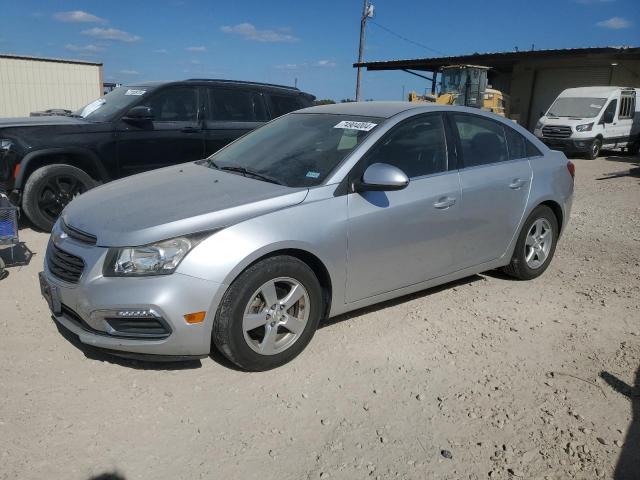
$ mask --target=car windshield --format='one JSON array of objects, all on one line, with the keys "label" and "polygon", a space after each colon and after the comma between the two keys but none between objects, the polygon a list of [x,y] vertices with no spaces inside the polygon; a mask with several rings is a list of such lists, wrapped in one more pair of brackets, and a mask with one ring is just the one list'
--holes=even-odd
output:
[{"label": "car windshield", "polygon": [[75,116],[79,116],[93,122],[100,122],[112,120],[113,115],[131,105],[147,93],[148,89],[144,87],[129,87],[118,87],[106,95],[86,105],[74,113]]},{"label": "car windshield", "polygon": [[348,115],[299,113],[286,115],[252,132],[220,151],[209,157],[209,166],[292,187],[306,187],[318,185],[324,181],[332,170],[370,134],[384,120],[380,118]]},{"label": "car windshield", "polygon": [[549,109],[546,116],[567,117],[590,118],[596,117],[606,103],[606,98],[572,97],[559,97]]}]

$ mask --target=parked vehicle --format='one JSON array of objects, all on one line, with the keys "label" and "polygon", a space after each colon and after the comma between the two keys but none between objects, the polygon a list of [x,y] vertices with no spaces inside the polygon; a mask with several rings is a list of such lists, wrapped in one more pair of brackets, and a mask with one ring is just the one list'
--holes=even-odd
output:
[{"label": "parked vehicle", "polygon": [[559,237],[568,221],[572,202],[574,167],[561,152],[553,152],[523,128],[500,116],[470,108],[400,102],[360,102],[311,107],[282,117],[250,133],[205,160],[170,167],[113,182],[90,191],[68,205],[53,228],[40,281],[56,321],[79,336],[80,341],[123,355],[171,359],[207,356],[212,345],[245,370],[264,370],[284,364],[305,349],[321,319],[499,267],[518,279],[532,279],[543,273],[551,261]]},{"label": "parked vehicle", "polygon": [[551,148],[569,153],[581,153],[592,159],[598,158],[601,148],[626,148],[631,154],[637,154],[640,149],[640,106],[636,99],[640,89],[621,87],[583,87],[566,89],[557,98],[536,124],[534,134]]},{"label": "parked vehicle", "polygon": [[134,86],[119,87],[70,116],[55,116],[9,119],[0,119],[0,188],[9,192],[13,202],[20,205],[34,225],[49,231],[62,210],[71,199],[99,184],[151,169],[207,157],[225,145],[267,121],[291,111],[310,106],[315,97],[290,87],[250,82],[192,79],[187,81],[142,83]]}]

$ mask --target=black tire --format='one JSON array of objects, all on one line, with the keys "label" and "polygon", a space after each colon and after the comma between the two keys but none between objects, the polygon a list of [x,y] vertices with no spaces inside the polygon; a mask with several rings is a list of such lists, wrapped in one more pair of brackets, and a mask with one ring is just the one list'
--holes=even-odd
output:
[{"label": "black tire", "polygon": [[37,169],[30,175],[26,182],[22,198],[22,208],[29,219],[36,227],[45,231],[50,231],[59,215],[67,204],[76,196],[96,186],[96,182],[84,171],[76,167],[64,164],[51,164]]},{"label": "black tire", "polygon": [[[503,270],[506,274],[520,280],[531,280],[541,275],[548,267],[553,257],[557,242],[559,230],[558,221],[552,209],[545,205],[540,205],[534,209],[525,222],[520,232],[511,261]],[[540,219],[546,219],[551,227],[552,243],[546,258],[543,264],[536,268],[531,268],[527,263],[525,256],[525,250],[527,236],[534,223]]]},{"label": "black tire", "polygon": [[596,138],[592,143],[589,151],[587,154],[587,158],[592,160],[596,159],[599,155],[602,147],[602,141],[600,138]]},{"label": "black tire", "polygon": [[[306,264],[295,257],[283,255],[268,258],[253,264],[237,277],[225,294],[218,309],[214,322],[212,334],[212,341],[215,347],[232,362],[241,368],[250,371],[263,371],[275,368],[287,363],[293,359],[305,348],[312,338],[324,312],[322,288],[312,269]],[[302,331],[294,342],[282,352],[269,355],[260,354],[251,348],[245,339],[243,328],[243,317],[247,306],[252,299],[253,294],[265,283],[281,277],[288,277],[302,284],[308,294],[310,306],[308,319]]]},{"label": "black tire", "polygon": [[640,151],[640,137],[635,140],[635,142],[628,147],[628,153],[631,155],[637,155]]}]

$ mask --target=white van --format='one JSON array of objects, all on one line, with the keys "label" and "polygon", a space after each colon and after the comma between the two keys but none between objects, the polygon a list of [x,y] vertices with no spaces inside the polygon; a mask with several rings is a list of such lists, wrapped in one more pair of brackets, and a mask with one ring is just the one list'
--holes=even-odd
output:
[{"label": "white van", "polygon": [[594,159],[599,155],[601,148],[626,148],[631,154],[637,154],[640,148],[640,103],[635,100],[640,93],[640,89],[622,87],[586,87],[566,89],[560,94],[535,126],[534,134],[552,149],[560,150],[566,153],[585,153],[589,159]]}]

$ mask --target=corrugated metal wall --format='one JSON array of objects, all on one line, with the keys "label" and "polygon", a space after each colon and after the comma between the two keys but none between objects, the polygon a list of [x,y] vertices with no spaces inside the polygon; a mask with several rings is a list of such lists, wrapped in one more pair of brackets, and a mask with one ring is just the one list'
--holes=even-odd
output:
[{"label": "corrugated metal wall", "polygon": [[68,63],[53,61],[45,61],[37,59],[24,59],[0,57],[0,117],[7,117],[28,116],[30,112],[56,108],[75,110],[92,101],[102,96],[102,65]]}]

